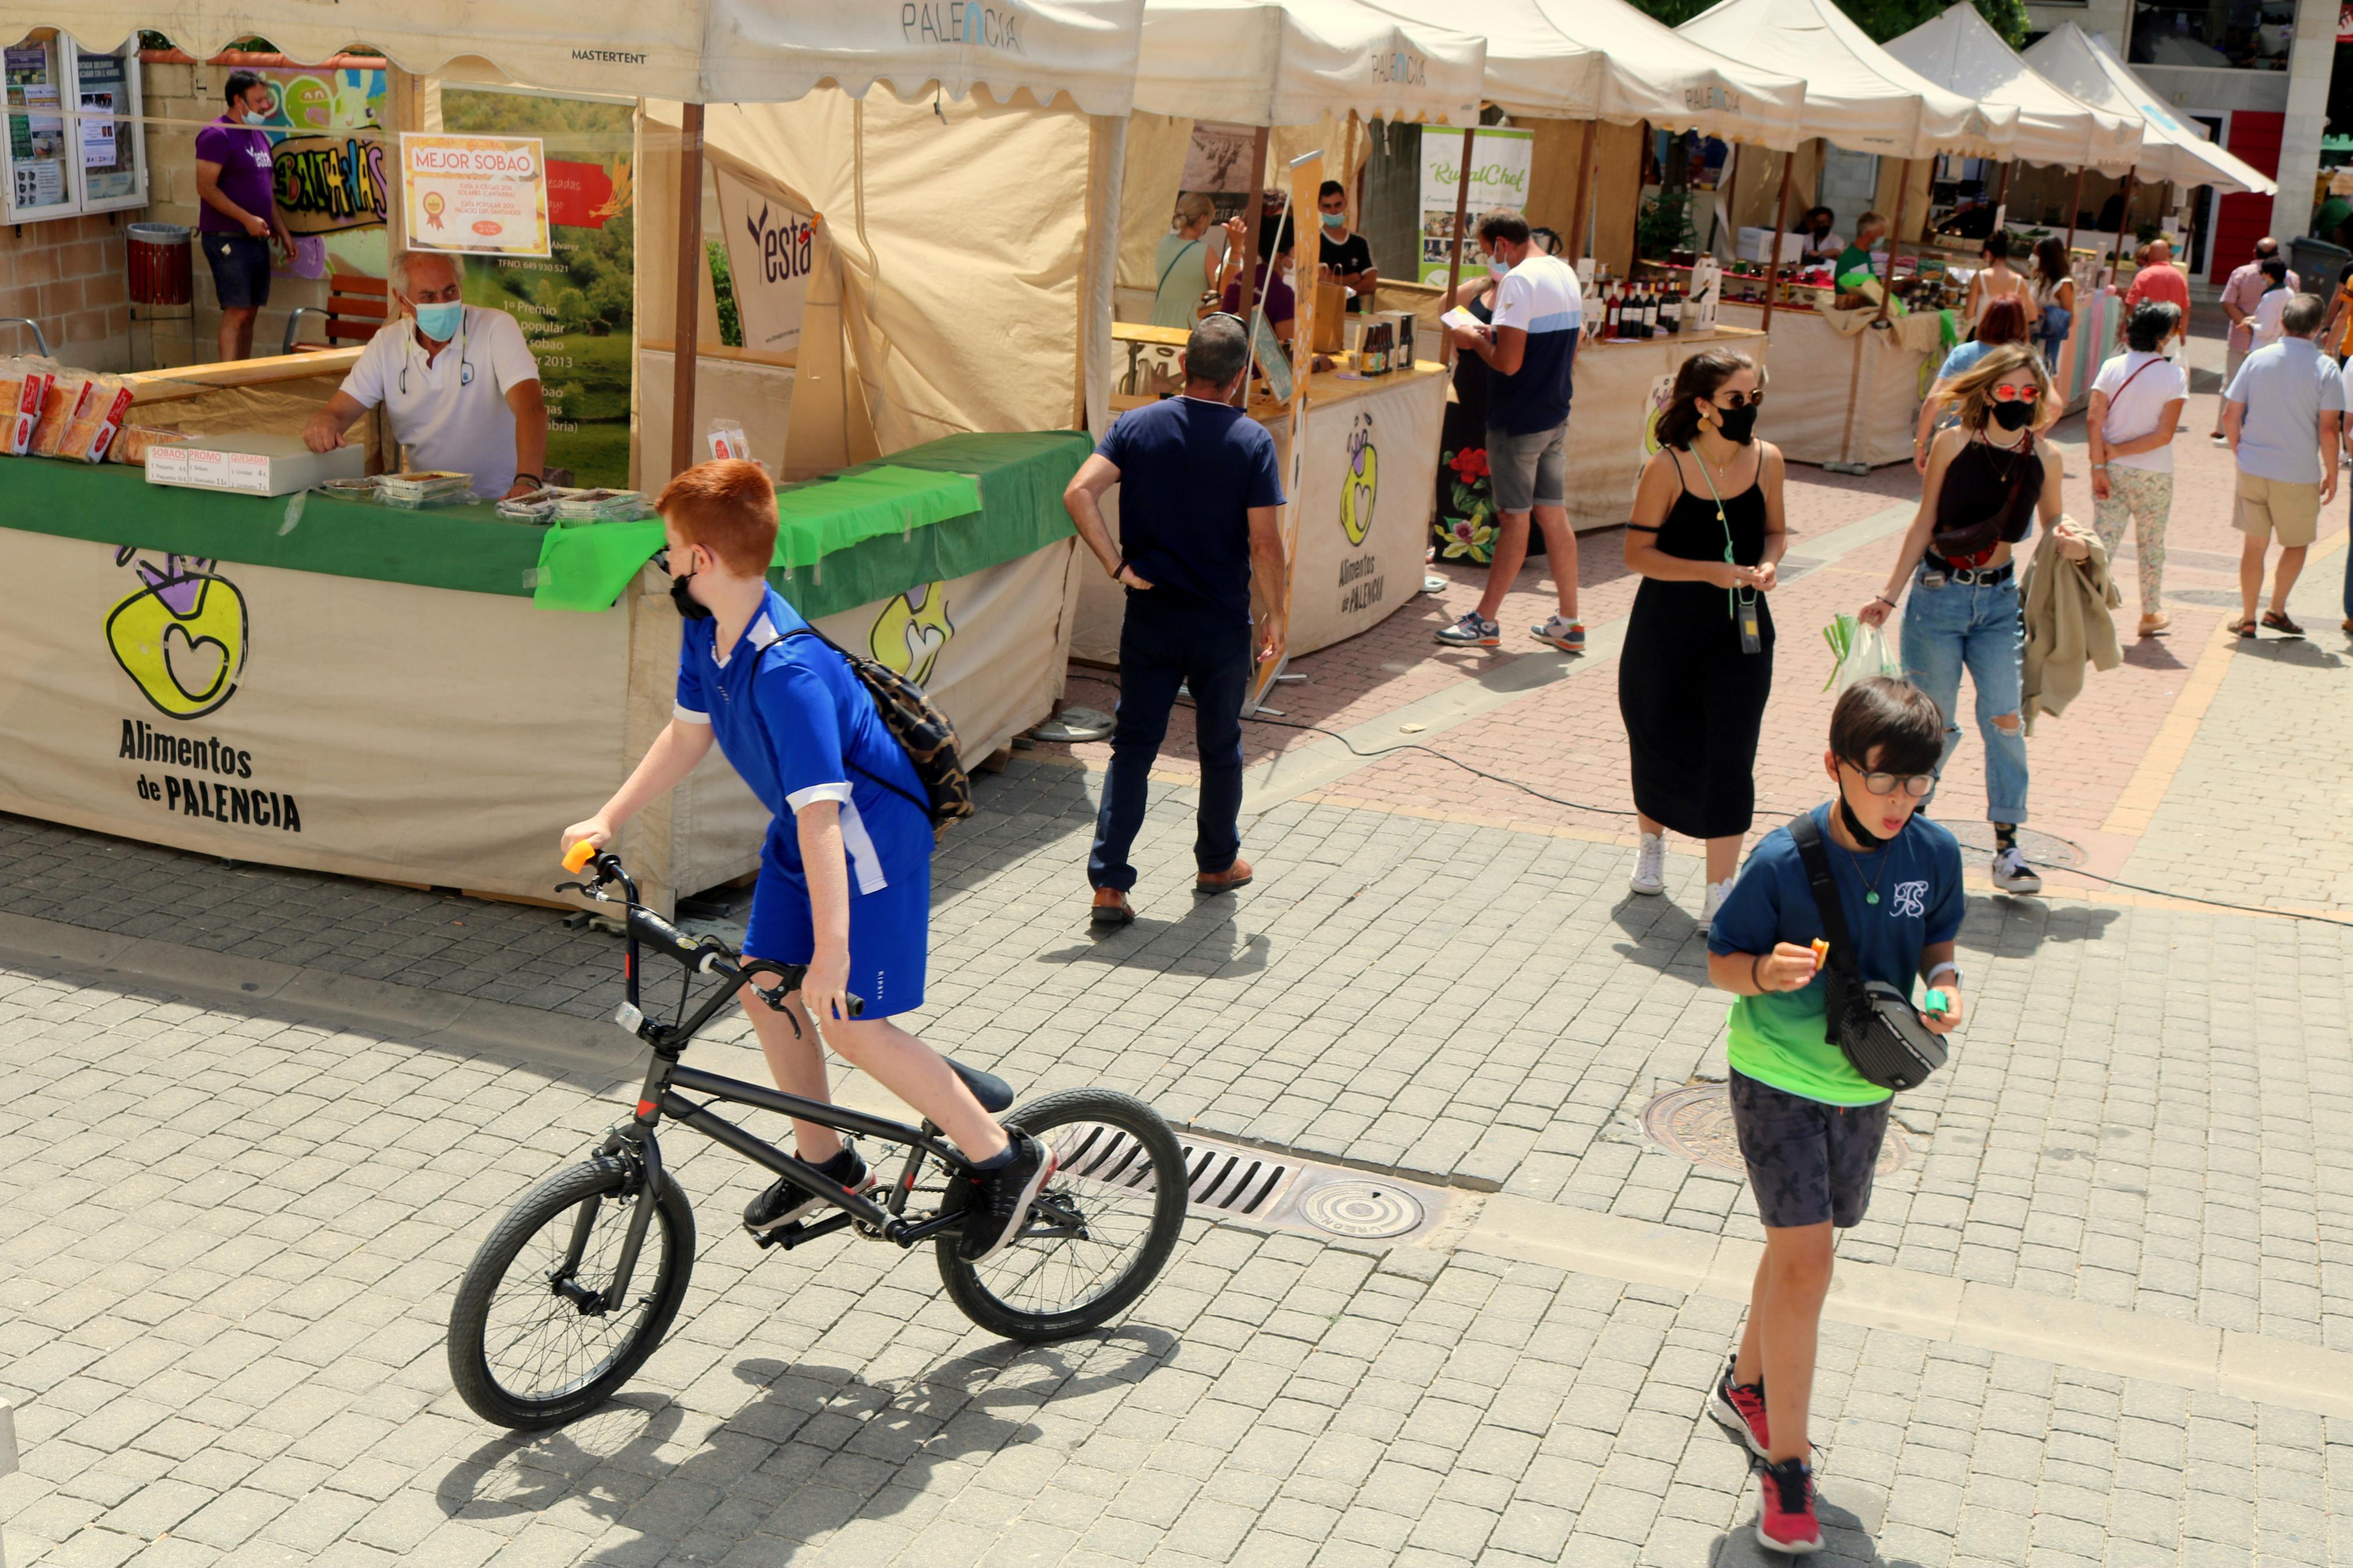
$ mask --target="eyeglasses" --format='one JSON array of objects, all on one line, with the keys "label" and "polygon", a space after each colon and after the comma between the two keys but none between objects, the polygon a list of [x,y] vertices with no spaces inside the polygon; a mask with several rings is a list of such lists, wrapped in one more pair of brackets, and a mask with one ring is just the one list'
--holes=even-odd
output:
[{"label": "eyeglasses", "polygon": [[1868,771],[1858,763],[1841,758],[1841,765],[1852,768],[1861,775],[1869,793],[1877,797],[1893,795],[1899,785],[1914,799],[1924,798],[1935,785],[1936,776],[1932,773],[1901,775],[1891,773]]},{"label": "eyeglasses", "polygon": [[2035,384],[2020,385],[2005,384],[1993,386],[1989,392],[1992,401],[1999,403],[2021,403],[2032,404],[2041,396],[2041,388]]},{"label": "eyeglasses", "polygon": [[1717,406],[1736,411],[1747,407],[1760,406],[1766,394],[1761,389],[1754,393],[1745,394],[1736,390],[1719,395],[1729,399],[1729,403],[1718,403]]}]

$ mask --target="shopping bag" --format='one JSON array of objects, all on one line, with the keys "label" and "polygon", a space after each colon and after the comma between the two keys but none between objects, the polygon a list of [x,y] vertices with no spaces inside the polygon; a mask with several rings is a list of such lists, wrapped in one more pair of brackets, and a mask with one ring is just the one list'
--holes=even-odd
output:
[{"label": "shopping bag", "polygon": [[1846,688],[1873,678],[1904,679],[1903,665],[1881,628],[1857,620],[1854,616],[1841,613],[1824,627],[1823,635],[1834,655],[1834,665],[1823,689],[1842,695]]}]

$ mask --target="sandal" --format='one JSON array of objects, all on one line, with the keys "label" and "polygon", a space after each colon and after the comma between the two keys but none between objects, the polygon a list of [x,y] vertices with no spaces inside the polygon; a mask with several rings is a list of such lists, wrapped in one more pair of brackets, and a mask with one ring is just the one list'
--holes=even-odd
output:
[{"label": "sandal", "polygon": [[2149,637],[2162,633],[2170,627],[2170,616],[2166,613],[2158,612],[2145,615],[2140,617],[2137,635],[2140,637]]},{"label": "sandal", "polygon": [[2261,623],[2265,626],[2290,636],[2302,636],[2304,629],[2280,610],[2273,609],[2264,613]]},{"label": "sandal", "polygon": [[2227,629],[2241,638],[2251,639],[2257,637],[2256,626],[2254,622],[2242,617],[2232,621]]}]

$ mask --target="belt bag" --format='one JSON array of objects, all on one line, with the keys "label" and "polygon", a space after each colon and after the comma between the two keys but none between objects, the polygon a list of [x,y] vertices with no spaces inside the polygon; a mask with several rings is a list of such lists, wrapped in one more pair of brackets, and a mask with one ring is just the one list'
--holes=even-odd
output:
[{"label": "belt bag", "polygon": [[1927,1027],[1906,994],[1885,982],[1864,978],[1847,930],[1822,837],[1810,813],[1792,821],[1789,830],[1798,846],[1830,947],[1826,973],[1826,1041],[1838,1047],[1857,1073],[1873,1085],[1897,1091],[1916,1088],[1947,1060],[1942,1039]]}]

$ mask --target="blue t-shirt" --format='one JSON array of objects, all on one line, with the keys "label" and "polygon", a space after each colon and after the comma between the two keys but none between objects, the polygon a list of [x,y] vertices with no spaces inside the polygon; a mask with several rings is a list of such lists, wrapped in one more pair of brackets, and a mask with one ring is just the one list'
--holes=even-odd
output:
[{"label": "blue t-shirt", "polygon": [[1180,395],[1129,411],[1118,418],[1097,449],[1120,470],[1120,531],[1125,561],[1159,593],[1191,598],[1248,624],[1250,618],[1248,509],[1284,503],[1275,441],[1263,426],[1231,405]]},{"label": "blue t-shirt", "polygon": [[819,798],[840,802],[842,835],[854,886],[864,894],[881,890],[893,870],[927,862],[934,840],[926,811],[913,804],[925,796],[911,762],[844,658],[815,637],[786,636],[808,624],[771,588],[763,612],[749,624],[723,664],[714,655],[717,624],[713,617],[684,622],[674,715],[690,722],[710,723],[723,753],[778,822],[769,836],[770,851],[789,873],[801,873],[797,835],[789,826],[796,811]]},{"label": "blue t-shirt", "polygon": [[1935,380],[1948,381],[1959,376],[1989,353],[1995,345],[1988,342],[1973,341],[1958,344],[1949,353],[1940,365]]},{"label": "blue t-shirt", "polygon": [[1521,369],[1513,373],[1489,372],[1487,428],[1515,436],[1556,429],[1567,420],[1573,392],[1573,361],[1582,330],[1581,284],[1574,269],[1558,258],[1534,252],[1500,279],[1491,324],[1497,331],[1514,327],[1526,333]]},{"label": "blue t-shirt", "polygon": [[[1958,846],[1950,830],[1916,814],[1896,837],[1872,854],[1853,855],[1831,837],[1829,802],[1810,813],[1820,831],[1843,916],[1863,974],[1913,994],[1923,950],[1957,938],[1965,909]],[[1826,1036],[1826,977],[1820,973],[1799,991],[1737,997],[1732,1008],[1726,1048],[1730,1065],[1743,1074],[1799,1097],[1836,1105],[1872,1104],[1889,1098],[1889,1091],[1862,1078]],[[1766,835],[1752,852],[1709,931],[1708,948],[1716,955],[1769,953],[1779,942],[1803,946],[1826,934],[1799,848],[1786,825]]]}]

